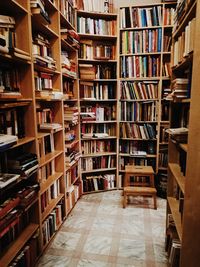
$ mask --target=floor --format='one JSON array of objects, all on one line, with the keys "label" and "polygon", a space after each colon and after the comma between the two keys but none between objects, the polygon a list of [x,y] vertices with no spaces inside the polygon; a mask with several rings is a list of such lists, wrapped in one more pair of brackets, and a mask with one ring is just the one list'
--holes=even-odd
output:
[{"label": "floor", "polygon": [[165,222],[165,218],[166,200],[158,198],[158,210],[152,209],[152,198],[135,197],[129,200],[133,202],[124,209],[122,207],[122,200],[121,191],[112,191],[107,192],[84,195],[78,202],[75,207],[46,251],[39,263],[38,267],[108,267],[167,267],[167,261],[166,254],[164,250]]}]

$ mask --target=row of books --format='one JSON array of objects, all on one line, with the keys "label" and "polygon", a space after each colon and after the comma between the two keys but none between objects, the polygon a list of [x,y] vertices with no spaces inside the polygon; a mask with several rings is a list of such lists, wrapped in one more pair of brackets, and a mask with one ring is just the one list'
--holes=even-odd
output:
[{"label": "row of books", "polygon": [[147,27],[156,26],[160,26],[163,24],[162,11],[162,7],[160,6],[153,6],[151,7],[144,8],[130,7],[126,7],[120,8],[120,28]]},{"label": "row of books", "polygon": [[161,125],[160,128],[160,140],[159,138],[160,142],[160,143],[164,143],[168,142],[168,138],[169,136],[166,132],[166,130],[170,127],[167,125]]},{"label": "row of books", "polygon": [[147,77],[159,77],[160,75],[160,57],[158,56],[121,56],[120,59],[120,76],[123,78],[128,78]]},{"label": "row of books", "polygon": [[62,50],[61,53],[61,68],[62,74],[66,75],[72,78],[76,78],[77,76],[77,67],[76,63],[74,59],[70,59],[69,56],[68,52],[66,50]]},{"label": "row of books", "polygon": [[25,130],[24,113],[24,109],[21,107],[16,107],[18,108],[14,108],[5,110],[0,110],[0,134],[11,135],[18,136],[16,137],[21,138],[25,137]]},{"label": "row of books", "polygon": [[90,171],[98,169],[103,169],[116,168],[116,158],[117,157],[109,155],[111,156],[90,157],[88,158],[82,158],[81,163],[81,167],[82,171]]},{"label": "row of books", "polygon": [[73,0],[71,4],[71,2],[67,0],[62,0],[64,1],[60,1],[60,11],[70,24],[73,26],[75,25],[75,9],[73,5]]},{"label": "row of books", "polygon": [[140,121],[149,121],[153,122],[157,121],[157,115],[158,103],[155,101],[149,101],[145,102],[121,102],[121,106],[120,119],[122,121],[131,121],[135,122]]},{"label": "row of books", "polygon": [[[55,142],[53,133],[49,133],[49,134],[38,140],[39,150],[39,154],[40,158],[41,158],[48,154],[49,153],[53,152],[55,149]],[[52,173],[54,169],[53,167],[55,166],[52,166]]]},{"label": "row of books", "polygon": [[77,180],[76,184],[70,186],[67,190],[67,212],[69,213],[72,208],[73,208],[75,204],[78,200],[81,194],[82,190],[82,182],[78,181]]},{"label": "row of books", "polygon": [[167,25],[172,26],[174,22],[175,12],[175,8],[171,7],[167,8],[169,7],[165,7],[163,11],[163,25]]},{"label": "row of books", "polygon": [[116,125],[108,124],[107,123],[101,124],[93,124],[89,123],[91,124],[82,124],[81,127],[81,135],[82,139],[101,138],[105,138],[113,136],[116,136]]},{"label": "row of books", "polygon": [[105,106],[98,104],[95,106],[82,106],[81,109],[81,114],[80,112],[81,120],[82,122],[89,121],[109,121],[116,120],[116,106],[113,104],[109,106]]},{"label": "row of books", "polygon": [[64,98],[67,99],[73,99],[75,97],[74,92],[74,80],[68,79],[64,77],[66,76],[63,76],[63,80],[62,84],[63,86],[63,90]]},{"label": "row of books", "polygon": [[93,0],[82,0],[78,1],[77,9],[79,10],[83,10],[87,12],[93,12],[108,13],[112,13],[113,11],[113,0],[97,0],[99,1]]},{"label": "row of books", "polygon": [[92,140],[88,141],[82,141],[81,144],[81,150],[83,155],[90,154],[100,153],[107,152],[115,152],[116,150],[116,144],[115,140]]},{"label": "row of books", "polygon": [[162,76],[165,77],[171,77],[172,73],[171,68],[171,62],[164,62],[162,66]]},{"label": "row of books", "polygon": [[132,124],[127,122],[120,124],[120,138],[128,138],[145,139],[143,140],[150,139],[155,139],[156,137],[156,131],[154,126],[150,124],[145,124],[141,125],[133,123]]},{"label": "row of books", "polygon": [[18,69],[5,65],[1,66],[0,67],[0,93],[15,93],[19,95],[21,94],[20,91],[21,86],[20,85],[20,74]]},{"label": "row of books", "polygon": [[89,64],[79,64],[79,75],[80,79],[85,80],[103,79],[116,79],[116,65],[111,65],[113,66],[107,65],[103,65],[105,64],[99,65],[94,65],[96,66]]},{"label": "row of books", "polygon": [[165,167],[165,169],[168,165],[168,149],[166,148],[160,148],[159,152],[159,156],[158,161],[159,167]]},{"label": "row of books", "polygon": [[120,83],[121,91],[121,99],[128,99],[126,100],[135,99],[139,99],[137,100],[144,99],[156,99],[158,96],[158,82],[155,81],[155,82],[150,81],[146,82],[139,82],[127,81],[123,81]]},{"label": "row of books", "polygon": [[84,59],[91,59],[104,60],[115,59],[115,46],[111,44],[109,44],[97,43],[91,40],[81,40],[79,52],[79,58]]},{"label": "row of books", "polygon": [[79,49],[80,45],[80,40],[79,36],[75,30],[71,29],[62,28],[60,31],[62,40],[64,40],[71,46],[76,49]]},{"label": "row of books", "polygon": [[79,164],[76,164],[66,172],[66,176],[64,177],[66,188],[68,188],[78,179],[79,175]]},{"label": "row of books", "polygon": [[146,53],[148,53],[161,52],[162,36],[162,30],[163,29],[160,28],[156,29],[152,29],[136,31],[122,31],[121,34],[121,40],[122,40],[120,49],[120,53],[125,54]]},{"label": "row of books", "polygon": [[137,157],[130,157],[129,155],[127,156],[120,156],[119,161],[119,169],[121,170],[125,170],[125,166],[129,165],[133,165],[148,166],[152,166],[155,171],[156,167],[156,160],[155,158],[151,159],[153,158]]},{"label": "row of books", "polygon": [[42,183],[44,183],[48,178],[50,176],[54,175],[56,171],[55,170],[55,160],[53,160],[49,162],[43,166],[39,168],[38,173],[38,180]]},{"label": "row of books", "polygon": [[169,261],[170,267],[172,267],[179,266],[180,258],[181,243],[178,237],[178,236],[173,218],[172,214],[168,214],[167,221],[166,239],[165,242],[165,248],[169,256]]},{"label": "row of books", "polygon": [[119,152],[123,154],[130,154],[130,156],[141,157],[146,157],[148,153],[152,155],[156,153],[156,142],[148,142],[134,141],[121,140],[119,146]]},{"label": "row of books", "polygon": [[9,265],[9,267],[19,267],[21,266],[34,267],[36,263],[36,261],[39,256],[39,250],[40,252],[39,245],[39,231],[37,230],[36,232],[30,239],[18,254],[14,259]]},{"label": "row of books", "polygon": [[58,197],[60,194],[60,181],[59,179],[55,181],[41,196],[41,211],[44,212],[45,210],[51,202],[54,199],[58,198]]},{"label": "row of books", "polygon": [[41,130],[45,130],[60,129],[62,127],[60,123],[57,123],[53,121],[54,117],[53,115],[52,108],[43,108],[42,106],[38,105],[36,112],[37,118],[37,124],[39,129]]},{"label": "row of books", "polygon": [[181,21],[185,13],[186,9],[187,1],[185,0],[179,0],[176,7],[174,14],[174,21],[173,26],[174,24],[173,31],[174,32],[175,32],[179,25],[179,21]]},{"label": "row of books", "polygon": [[33,207],[31,204],[37,199],[38,195],[39,185],[35,184],[36,185],[25,187],[18,191],[13,198],[8,198],[5,202],[1,204],[0,212],[1,216],[0,223],[0,247],[1,255],[5,251],[12,242],[17,239],[22,232],[29,224],[31,220],[30,211]]},{"label": "row of books", "polygon": [[182,62],[184,59],[186,57],[193,52],[194,48],[194,37],[196,20],[195,18],[191,20],[185,28],[185,31],[182,31],[182,35],[178,37],[178,40],[174,43],[173,62],[173,66],[175,66]]},{"label": "row of books", "polygon": [[51,90],[49,91],[53,90],[53,82],[52,80],[53,74],[42,72],[34,71],[35,90],[37,91],[46,90]]},{"label": "row of books", "polygon": [[32,50],[34,61],[35,64],[55,70],[56,68],[56,62],[52,55],[52,52],[50,42],[44,35],[38,33],[34,36],[33,37],[33,41]]},{"label": "row of books", "polygon": [[82,34],[101,35],[115,36],[116,22],[115,20],[96,19],[84,17],[79,17],[78,15],[77,20],[77,29],[78,33]]},{"label": "row of books", "polygon": [[104,174],[106,175],[101,175],[97,176],[93,175],[94,176],[87,176],[83,178],[83,188],[84,192],[88,192],[101,190],[105,190],[114,189],[115,187],[115,174]]},{"label": "row of books", "polygon": [[70,167],[71,167],[76,163],[77,163],[80,158],[81,154],[79,151],[74,149],[75,150],[67,151],[65,154],[65,164],[67,168]]},{"label": "row of books", "polygon": [[81,100],[102,100],[115,99],[116,92],[114,84],[99,83],[87,82],[80,81],[80,96]]},{"label": "row of books", "polygon": [[42,0],[38,1],[40,0],[31,0],[30,3],[31,9],[31,13],[34,14],[40,14],[45,20],[45,24],[47,25],[51,23],[51,20],[45,6],[45,2]]},{"label": "row of books", "polygon": [[62,222],[64,217],[63,214],[63,204],[61,201],[53,210],[45,220],[43,223],[42,228],[42,243],[44,247],[50,240],[53,235],[58,229]]},{"label": "row of books", "polygon": [[64,104],[64,121],[72,122],[70,123],[73,125],[77,125],[78,123],[78,107],[74,106],[70,106],[66,104]]}]

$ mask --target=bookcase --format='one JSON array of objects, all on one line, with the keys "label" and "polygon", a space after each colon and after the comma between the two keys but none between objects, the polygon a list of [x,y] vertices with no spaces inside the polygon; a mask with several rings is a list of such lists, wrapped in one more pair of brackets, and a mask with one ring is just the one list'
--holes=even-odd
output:
[{"label": "bookcase", "polygon": [[0,266],[9,266],[19,264],[26,266],[35,266],[37,260],[52,239],[66,217],[82,193],[82,184],[80,178],[80,167],[79,159],[80,155],[79,132],[79,100],[77,74],[77,63],[79,43],[79,38],[76,32],[76,18],[74,1],[46,0],[42,1],[34,0],[29,1],[17,0],[10,0],[0,4],[0,91],[0,194],[1,198],[0,207]]},{"label": "bookcase", "polygon": [[158,193],[163,196],[166,196],[167,151],[168,140],[165,131],[169,126],[169,103],[166,99],[170,89],[170,78],[171,74],[170,63],[171,54],[170,49],[171,45],[172,19],[174,14],[175,2],[163,3],[144,5],[120,7],[119,30],[120,45],[119,48],[119,100],[120,109],[119,126],[119,187],[123,187],[124,173],[126,165],[152,165],[157,176],[156,182]]},{"label": "bookcase", "polygon": [[175,16],[175,20],[172,38],[172,77],[171,86],[172,92],[170,96],[171,100],[171,109],[169,137],[169,150],[167,206],[166,241],[166,249],[169,255],[169,260],[170,266],[198,266],[199,262],[199,252],[198,245],[200,237],[198,233],[199,217],[199,208],[197,204],[199,201],[199,192],[198,188],[199,172],[198,156],[199,144],[199,115],[198,117],[199,97],[198,87],[199,79],[198,71],[199,59],[199,39],[200,7],[198,1],[179,1],[177,5]]},{"label": "bookcase", "polygon": [[108,190],[116,188],[117,184],[117,153],[118,149],[117,140],[117,84],[117,14],[113,13],[112,5],[112,1],[77,1],[77,29],[80,39],[80,47],[78,59],[79,69],[79,87],[80,109],[81,155],[81,171],[83,183],[83,192],[94,192],[104,190]]},{"label": "bookcase", "polygon": [[[31,26],[30,21],[29,4],[24,1],[8,1],[0,3],[1,14],[0,25],[0,56],[1,60],[0,67],[0,135],[1,142],[0,149],[0,196],[1,202],[0,215],[1,219],[0,234],[0,249],[1,253],[0,258],[0,266],[8,266],[13,259],[22,257],[21,253],[25,253],[33,265],[38,258],[40,251],[39,244],[40,230],[40,222],[39,211],[40,207],[39,192],[39,188],[37,176],[38,167],[36,125],[33,79],[32,62]],[[27,37],[27,42],[24,41],[23,31]],[[32,254],[30,257],[30,250]]]}]

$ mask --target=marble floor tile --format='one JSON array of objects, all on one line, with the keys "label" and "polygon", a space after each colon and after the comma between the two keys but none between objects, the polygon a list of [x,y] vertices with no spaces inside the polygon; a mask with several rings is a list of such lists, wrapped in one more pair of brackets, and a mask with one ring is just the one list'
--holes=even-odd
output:
[{"label": "marble floor tile", "polygon": [[97,261],[85,259],[82,259],[78,262],[77,267],[107,267],[108,265],[108,263],[104,262]]},{"label": "marble floor tile", "polygon": [[70,233],[61,231],[59,231],[56,236],[51,245],[52,248],[57,249],[74,250],[75,250],[79,241],[81,237],[81,234],[74,233]]},{"label": "marble floor tile", "polygon": [[68,217],[68,218],[63,224],[64,227],[75,228],[79,229],[82,228],[87,228],[88,226],[88,218],[89,218],[88,216],[83,214],[79,216],[78,213],[75,217],[74,215]]},{"label": "marble floor tile", "polygon": [[86,253],[92,253],[102,255],[109,255],[110,253],[111,246],[112,240],[112,238],[104,236],[99,236],[91,234],[87,237],[86,243],[83,249],[83,251]]},{"label": "marble floor tile", "polygon": [[141,240],[135,239],[136,240],[122,239],[120,240],[118,256],[120,257],[124,257],[130,259],[134,261],[134,259],[140,261],[145,260],[145,245],[144,240],[142,243]]},{"label": "marble floor tile", "polygon": [[44,267],[42,266],[49,267],[66,267],[70,266],[70,264],[71,258],[69,258],[62,256],[57,256],[53,255],[45,254],[41,259],[38,265],[36,266],[39,267]]}]

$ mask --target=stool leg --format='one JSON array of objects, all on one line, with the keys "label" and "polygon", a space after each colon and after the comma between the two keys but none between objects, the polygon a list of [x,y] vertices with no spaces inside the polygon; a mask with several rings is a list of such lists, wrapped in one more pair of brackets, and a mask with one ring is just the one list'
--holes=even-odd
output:
[{"label": "stool leg", "polygon": [[157,203],[156,194],[153,195],[154,209],[157,209]]},{"label": "stool leg", "polygon": [[123,192],[124,197],[123,198],[123,208],[126,208],[126,203],[127,199],[126,192]]}]

